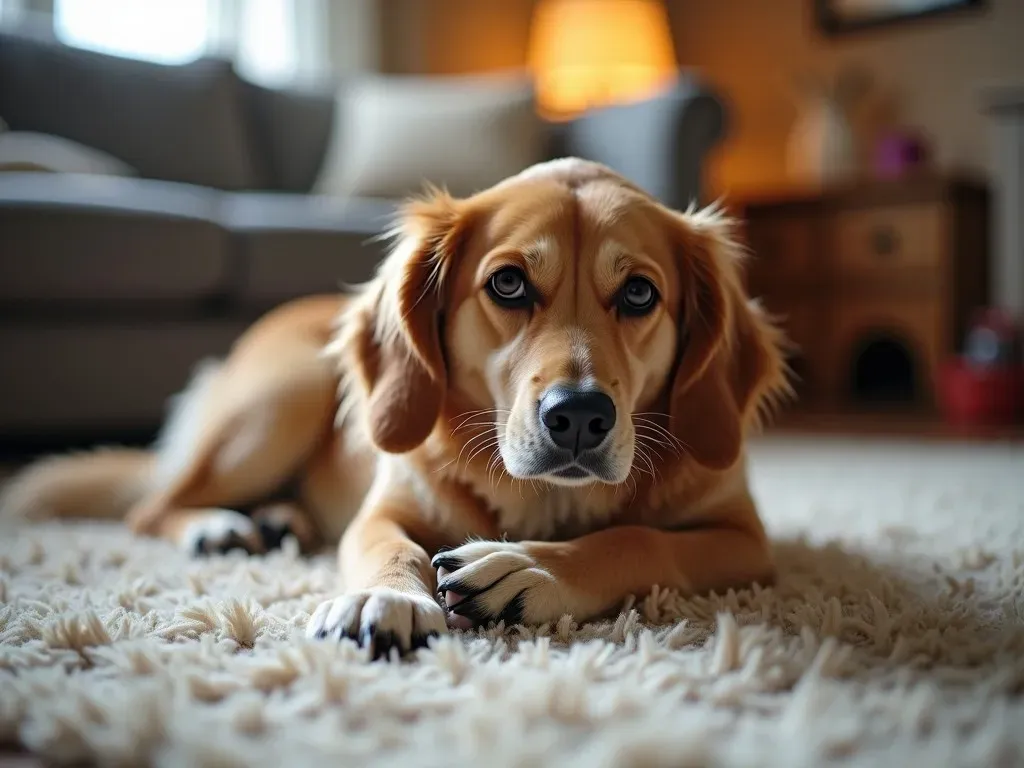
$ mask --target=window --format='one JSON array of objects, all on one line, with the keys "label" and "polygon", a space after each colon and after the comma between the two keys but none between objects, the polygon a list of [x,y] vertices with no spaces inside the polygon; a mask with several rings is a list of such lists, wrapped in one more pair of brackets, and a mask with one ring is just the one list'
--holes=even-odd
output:
[{"label": "window", "polygon": [[[313,81],[331,74],[327,32],[329,0],[53,0],[53,27],[58,38],[66,44],[110,54],[168,64],[182,64],[207,54],[233,60],[238,72],[247,79],[269,86],[284,86],[305,80]],[[0,11],[9,3],[17,4],[21,0],[0,0]]]},{"label": "window", "polygon": [[21,19],[24,13],[23,3],[22,0],[0,0],[0,27],[5,26],[15,26]]},{"label": "window", "polygon": [[197,58],[206,51],[208,39],[210,0],[75,0],[54,0],[54,28],[58,38],[67,44],[111,54],[169,64],[180,64]]},{"label": "window", "polygon": [[294,77],[299,65],[297,45],[296,11],[293,7],[293,0],[263,0],[257,3],[250,2],[242,8],[236,47],[236,63],[240,72],[249,79],[266,84],[284,84]]}]

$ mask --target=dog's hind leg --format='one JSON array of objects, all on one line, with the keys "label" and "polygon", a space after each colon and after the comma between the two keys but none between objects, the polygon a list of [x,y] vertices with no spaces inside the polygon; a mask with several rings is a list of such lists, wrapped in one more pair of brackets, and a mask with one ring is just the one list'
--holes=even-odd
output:
[{"label": "dog's hind leg", "polygon": [[239,519],[221,513],[260,503],[293,479],[333,427],[338,378],[330,360],[324,358],[322,350],[341,305],[341,297],[318,297],[290,303],[268,314],[243,335],[222,365],[207,370],[183,396],[161,439],[153,490],[131,509],[126,520],[135,533],[162,536],[179,541],[189,524],[215,513],[221,522]]},{"label": "dog's hind leg", "polygon": [[278,502],[257,507],[248,515],[228,508],[182,508],[168,510],[157,519],[152,533],[177,545],[189,554],[202,555],[216,554],[238,549],[254,554],[263,553],[281,547],[287,537],[295,538],[301,552],[311,552],[321,540],[305,512],[296,503]]}]

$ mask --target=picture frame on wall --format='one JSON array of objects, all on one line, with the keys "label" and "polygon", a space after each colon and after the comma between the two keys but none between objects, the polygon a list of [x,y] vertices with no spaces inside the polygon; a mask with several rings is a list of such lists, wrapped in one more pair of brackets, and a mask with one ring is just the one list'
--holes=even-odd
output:
[{"label": "picture frame on wall", "polygon": [[948,15],[971,10],[978,10],[986,5],[987,0],[813,0],[816,26],[825,34],[835,36],[873,29],[900,26],[922,19]]}]

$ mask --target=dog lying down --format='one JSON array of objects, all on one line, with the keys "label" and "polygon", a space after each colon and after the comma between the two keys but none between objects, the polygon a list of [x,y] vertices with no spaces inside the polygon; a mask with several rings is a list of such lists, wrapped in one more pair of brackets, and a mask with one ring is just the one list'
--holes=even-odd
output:
[{"label": "dog lying down", "polygon": [[766,406],[788,391],[782,337],[743,292],[739,249],[730,237],[731,222],[715,210],[673,212],[603,165],[565,158],[535,166],[465,200],[435,190],[404,205],[393,231],[394,245],[375,278],[352,294],[308,297],[273,310],[244,333],[222,364],[205,369],[182,396],[155,451],[110,450],[44,459],[14,478],[3,496],[4,513],[31,518],[123,515],[136,534],[160,536],[202,555],[238,546],[259,554],[293,534],[305,550],[338,541],[341,581],[335,598],[319,606],[308,623],[308,635],[326,640],[353,638],[379,656],[424,646],[429,637],[490,622],[545,623],[571,613],[579,622],[615,611],[629,595],[645,595],[654,585],[696,593],[769,582],[774,575],[769,546],[745,477],[744,441]]}]

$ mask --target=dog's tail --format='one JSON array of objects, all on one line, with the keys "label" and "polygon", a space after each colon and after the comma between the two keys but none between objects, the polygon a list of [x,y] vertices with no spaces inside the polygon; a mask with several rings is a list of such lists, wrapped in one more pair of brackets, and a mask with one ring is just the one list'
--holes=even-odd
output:
[{"label": "dog's tail", "polygon": [[15,518],[37,520],[51,518],[122,518],[152,487],[157,455],[151,451],[127,449],[101,449],[85,453],[45,458],[27,467],[8,481],[0,490],[0,518],[9,519]]}]

